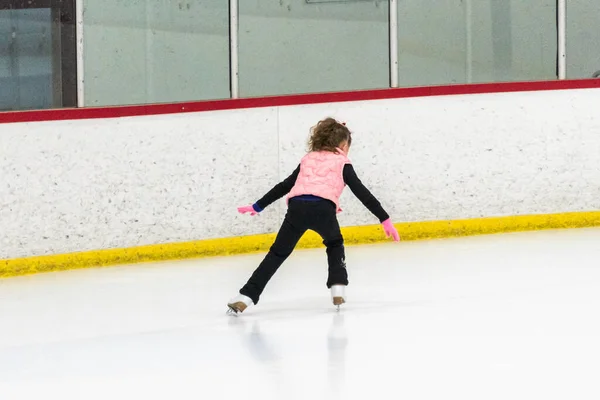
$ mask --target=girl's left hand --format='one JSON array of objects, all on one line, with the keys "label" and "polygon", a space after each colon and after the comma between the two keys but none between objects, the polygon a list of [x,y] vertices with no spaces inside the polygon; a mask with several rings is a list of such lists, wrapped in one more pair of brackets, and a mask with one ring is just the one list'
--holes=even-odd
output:
[{"label": "girl's left hand", "polygon": [[258,213],[251,204],[248,206],[238,207],[238,212],[242,214],[250,213],[251,216],[254,216],[258,214]]}]

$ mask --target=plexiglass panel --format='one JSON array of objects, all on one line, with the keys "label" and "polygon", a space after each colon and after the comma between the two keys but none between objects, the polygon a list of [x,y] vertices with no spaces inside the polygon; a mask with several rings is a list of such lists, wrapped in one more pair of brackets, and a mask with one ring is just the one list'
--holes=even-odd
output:
[{"label": "plexiglass panel", "polygon": [[50,8],[34,8],[32,9],[0,10],[0,110],[10,110],[43,109],[53,107],[52,18]]},{"label": "plexiglass panel", "polygon": [[481,0],[401,0],[399,4],[399,86],[405,86],[486,82],[539,80],[556,79],[557,32],[556,27],[556,0],[511,1]]},{"label": "plexiglass panel", "polygon": [[229,78],[229,8],[227,0],[195,0],[179,1],[147,0],[84,0],[84,35],[85,105],[90,106],[169,102],[225,98],[230,97]]},{"label": "plexiglass panel", "polygon": [[587,0],[583,1],[567,1],[567,78],[583,78],[600,77],[600,2],[596,0]]},{"label": "plexiglass panel", "polygon": [[320,2],[301,0],[244,0],[239,2],[240,12],[239,44],[240,96],[253,96],[379,88],[389,87],[389,32],[388,27],[389,5],[387,1],[362,1]]}]

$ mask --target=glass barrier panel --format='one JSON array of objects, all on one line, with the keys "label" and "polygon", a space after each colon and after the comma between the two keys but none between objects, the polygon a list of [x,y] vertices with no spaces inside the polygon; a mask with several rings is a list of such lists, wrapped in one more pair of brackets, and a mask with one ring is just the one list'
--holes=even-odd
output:
[{"label": "glass barrier panel", "polygon": [[567,74],[567,78],[573,79],[582,78],[600,78],[600,3],[596,0],[584,0],[582,1],[571,1],[567,2],[567,12],[566,41],[567,47],[566,54],[567,66],[566,70]]},{"label": "glass barrier panel", "polygon": [[399,86],[422,86],[444,84],[540,80],[556,80],[557,44],[556,0],[503,1],[489,0],[403,0],[398,3]]},{"label": "glass barrier panel", "polygon": [[76,105],[76,69],[75,32],[73,18],[73,1],[53,2],[46,0],[2,0],[0,4],[0,111],[10,111],[72,107]]},{"label": "glass barrier panel", "polygon": [[230,97],[229,70],[229,11],[228,0],[187,0],[183,1],[141,0],[84,0],[84,46],[85,106],[95,106],[174,102],[226,98]]},{"label": "glass barrier panel", "polygon": [[318,92],[340,91],[389,87],[389,5],[387,1],[285,0],[244,0],[239,2],[239,83],[240,97]]}]

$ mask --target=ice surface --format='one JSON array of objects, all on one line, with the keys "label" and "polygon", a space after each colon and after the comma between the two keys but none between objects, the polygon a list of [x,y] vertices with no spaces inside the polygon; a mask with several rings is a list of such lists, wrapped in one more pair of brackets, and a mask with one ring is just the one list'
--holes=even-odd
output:
[{"label": "ice surface", "polygon": [[600,318],[600,228],[486,236],[458,239],[351,247],[346,250],[350,279],[348,302],[337,314],[326,289],[326,258],[323,250],[296,251],[272,279],[259,304],[238,317],[226,316],[226,305],[261,260],[262,255],[206,259],[65,272],[0,280],[0,400],[51,399],[234,399],[238,400],[299,399],[593,399],[600,398]]}]

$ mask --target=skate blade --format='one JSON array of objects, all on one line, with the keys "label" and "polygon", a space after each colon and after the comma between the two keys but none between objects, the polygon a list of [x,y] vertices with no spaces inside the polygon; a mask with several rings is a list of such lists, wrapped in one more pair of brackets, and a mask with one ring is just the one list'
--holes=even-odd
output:
[{"label": "skate blade", "polygon": [[227,312],[228,314],[237,316],[237,315],[242,313],[247,307],[246,306],[243,302],[237,302],[233,303],[229,303],[228,305],[229,309]]},{"label": "skate blade", "polygon": [[231,307],[230,306],[226,312],[226,313],[228,316],[232,316],[237,317],[239,313],[238,312],[237,310]]}]

